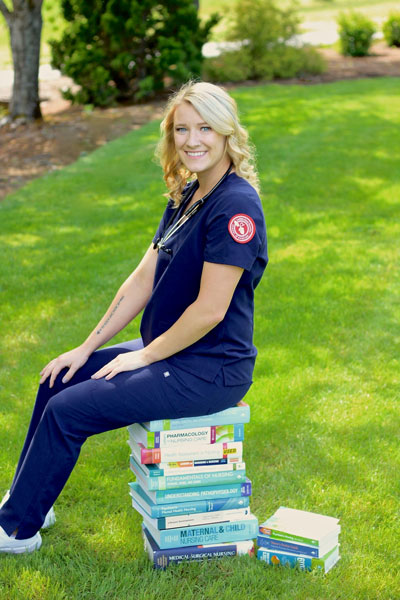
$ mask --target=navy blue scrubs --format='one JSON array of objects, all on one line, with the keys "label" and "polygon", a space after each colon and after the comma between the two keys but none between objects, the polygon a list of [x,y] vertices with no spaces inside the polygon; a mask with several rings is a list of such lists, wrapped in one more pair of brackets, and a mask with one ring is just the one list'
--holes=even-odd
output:
[{"label": "navy blue scrubs", "polygon": [[[167,251],[159,251],[152,295],[145,309],[141,324],[141,338],[96,351],[66,385],[61,380],[67,369],[59,374],[53,388],[49,389],[49,380],[40,386],[28,432],[11,488],[10,498],[0,510],[0,524],[9,535],[18,528],[17,539],[32,537],[40,528],[48,511],[62,490],[78,458],[82,445],[89,436],[128,425],[134,422],[208,414],[235,405],[247,392],[251,384],[256,351],[253,342],[253,294],[267,263],[266,233],[261,203],[254,189],[244,180],[232,172],[198,212],[167,242]],[[90,376],[119,354],[141,348],[169,328],[198,296],[203,261],[234,265],[245,268],[224,320],[199,341],[173,356],[138,370],[120,373],[110,380],[92,380]],[[162,235],[174,209],[168,204],[154,240]],[[184,204],[178,212],[184,211]]]}]

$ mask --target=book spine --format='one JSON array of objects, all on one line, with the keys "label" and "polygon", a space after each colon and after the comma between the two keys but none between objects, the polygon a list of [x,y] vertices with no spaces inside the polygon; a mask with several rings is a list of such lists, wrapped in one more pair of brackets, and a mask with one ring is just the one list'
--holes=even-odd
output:
[{"label": "book spine", "polygon": [[175,515],[194,514],[239,508],[247,508],[249,505],[249,496],[244,497],[233,497],[222,499],[206,500],[174,503],[162,505],[153,505],[151,508],[151,512],[150,516],[153,518],[160,518]]},{"label": "book spine", "polygon": [[305,557],[301,556],[291,555],[284,553],[272,552],[268,550],[258,549],[257,554],[257,559],[265,562],[271,565],[280,565],[300,568],[300,570],[312,570],[312,562],[314,559],[310,557]]},{"label": "book spine", "polygon": [[238,521],[250,514],[250,508],[241,508],[243,509],[238,509],[218,511],[187,515],[181,515],[156,519],[153,526],[161,530],[171,529],[185,527],[189,527],[199,525],[204,525],[208,523],[217,523],[227,521]]},{"label": "book spine", "polygon": [[169,430],[186,429],[192,428],[194,423],[198,427],[205,427],[215,425],[237,424],[238,423],[244,424],[250,422],[250,407],[247,405],[243,405],[230,408],[220,412],[193,418],[185,417],[186,418],[176,419],[156,420],[143,423],[141,424],[149,431],[154,431],[152,432]]},{"label": "book spine", "polygon": [[297,542],[316,547],[318,547],[320,542],[316,539],[304,537],[285,532],[278,530],[267,528],[269,527],[261,526],[260,525],[259,532],[265,536],[278,540],[286,541],[291,542]]},{"label": "book spine", "polygon": [[[221,463],[206,465],[187,466],[189,467],[182,466],[167,468],[158,468],[158,465],[138,465],[145,475],[151,477],[161,477],[176,476],[200,473],[213,472],[219,472],[223,471],[227,473],[237,471],[245,470],[245,462],[237,463],[225,463]],[[170,465],[175,463],[166,463]]]},{"label": "book spine", "polygon": [[246,481],[238,484],[233,484],[208,486],[196,488],[186,488],[149,492],[150,496],[156,504],[165,504],[178,502],[195,501],[204,499],[209,500],[216,498],[232,497],[247,496],[251,496],[251,481],[247,478]]},{"label": "book spine", "polygon": [[190,528],[182,528],[170,530],[156,530],[149,525],[145,521],[144,524],[161,549],[173,548],[198,545],[211,544],[215,544],[223,542],[232,542],[251,539],[255,537],[258,527],[258,522],[255,517],[251,519],[234,522],[207,525]]},{"label": "book spine", "polygon": [[226,442],[219,444],[184,444],[183,446],[170,448],[160,448],[148,449],[139,444],[140,450],[140,462],[144,464],[153,464],[163,462],[168,462],[187,459],[192,459],[225,458],[229,455],[234,455],[241,459],[243,442]]},{"label": "book spine", "polygon": [[259,535],[257,538],[257,543],[259,547],[265,548],[271,551],[282,552],[288,552],[302,554],[307,555],[313,557],[319,557],[319,549],[311,546],[307,546],[303,544],[298,544],[275,539],[264,536]]},{"label": "book spine", "polygon": [[146,487],[149,491],[158,491],[170,489],[176,489],[188,487],[197,487],[244,482],[246,477],[245,470],[234,470],[236,471],[220,472],[213,472],[194,474],[160,477],[145,477]]}]

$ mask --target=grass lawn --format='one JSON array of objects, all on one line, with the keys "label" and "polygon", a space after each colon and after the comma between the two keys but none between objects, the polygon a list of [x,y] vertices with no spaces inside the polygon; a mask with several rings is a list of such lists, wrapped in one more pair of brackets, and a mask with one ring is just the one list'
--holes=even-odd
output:
[{"label": "grass lawn", "polygon": [[[249,557],[202,564],[184,564],[162,572],[153,571],[143,551],[139,517],[130,506],[127,483],[131,480],[125,429],[90,438],[83,448],[79,462],[56,505],[57,525],[43,533],[43,549],[28,556],[0,556],[0,598],[6,600],[139,599],[213,599],[394,600],[399,598],[398,524],[399,510],[399,363],[400,327],[399,278],[400,190],[399,165],[400,79],[370,79],[304,87],[270,85],[237,89],[234,94],[257,148],[269,236],[270,264],[257,291],[255,341],[259,351],[254,383],[247,397],[252,409],[252,421],[246,428],[245,459],[254,490],[251,507],[261,522],[281,505],[318,512],[341,518],[341,562],[326,576],[270,567]],[[102,315],[121,281],[131,272],[150,241],[164,207],[160,170],[150,159],[159,132],[155,121],[107,145],[65,169],[32,182],[0,204],[1,299],[0,362],[0,495],[8,489],[27,425],[41,367],[53,356],[80,343]],[[138,336],[137,322],[115,340]]]}]

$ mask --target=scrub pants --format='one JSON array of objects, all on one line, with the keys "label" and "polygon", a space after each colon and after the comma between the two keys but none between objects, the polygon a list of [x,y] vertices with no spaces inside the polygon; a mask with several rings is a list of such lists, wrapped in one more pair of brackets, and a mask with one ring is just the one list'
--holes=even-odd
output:
[{"label": "scrub pants", "polygon": [[99,433],[123,427],[133,423],[158,419],[197,416],[213,413],[233,406],[243,398],[251,384],[224,387],[220,373],[212,384],[171,365],[166,359],[137,370],[120,373],[108,381],[103,378],[98,380],[90,379],[93,374],[119,354],[143,348],[142,340],[138,339],[95,351],[67,384],[61,381],[68,369],[63,370],[56,379],[53,388],[49,389],[49,378],[40,386],[27,435],[10,490],[10,497],[0,510],[0,524],[9,536],[18,528],[16,539],[31,538],[41,527],[47,513],[62,490],[79,456],[81,447],[88,437]]}]

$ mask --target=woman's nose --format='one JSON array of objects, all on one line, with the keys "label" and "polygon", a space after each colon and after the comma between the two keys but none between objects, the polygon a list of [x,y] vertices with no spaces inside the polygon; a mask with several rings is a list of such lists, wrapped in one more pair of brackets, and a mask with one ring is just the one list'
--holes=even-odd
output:
[{"label": "woman's nose", "polygon": [[198,146],[200,142],[199,141],[199,137],[198,132],[194,129],[190,130],[189,131],[187,141],[187,145],[193,147]]}]

